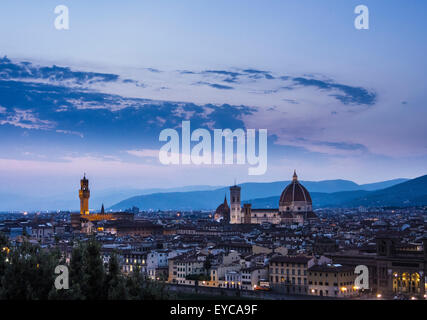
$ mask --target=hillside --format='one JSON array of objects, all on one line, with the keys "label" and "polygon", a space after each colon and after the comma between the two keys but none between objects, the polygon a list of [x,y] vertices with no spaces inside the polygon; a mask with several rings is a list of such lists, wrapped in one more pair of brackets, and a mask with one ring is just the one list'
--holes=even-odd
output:
[{"label": "hillside", "polygon": [[345,205],[350,207],[359,206],[364,206],[368,207],[377,206],[422,206],[427,205],[427,175],[384,189],[376,191],[354,199],[346,201]]},{"label": "hillside", "polygon": [[[112,206],[110,209],[115,210],[123,210],[135,206],[143,210],[211,210],[216,208],[223,200],[225,195],[229,196],[229,191],[228,187],[213,190],[182,192],[158,193],[135,196],[124,200]],[[345,180],[331,180],[315,182],[311,181],[300,181],[311,192],[315,208],[316,207],[357,205],[357,199],[366,199],[373,193],[362,189],[374,189],[386,185],[391,185],[407,180],[403,179],[397,179],[366,185],[359,185],[351,181]],[[254,207],[277,207],[280,194],[291,181],[278,181],[280,182],[262,183],[247,183],[241,184],[242,190],[241,198],[243,202],[252,202]]]}]

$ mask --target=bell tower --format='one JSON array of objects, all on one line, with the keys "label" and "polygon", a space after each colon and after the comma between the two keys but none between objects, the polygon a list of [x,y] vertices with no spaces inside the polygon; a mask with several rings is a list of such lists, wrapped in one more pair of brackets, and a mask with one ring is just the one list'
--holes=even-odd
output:
[{"label": "bell tower", "polygon": [[235,185],[231,187],[230,188],[230,213],[231,217],[230,222],[232,224],[241,224],[242,222],[242,211],[240,197],[241,188],[239,186]]},{"label": "bell tower", "polygon": [[80,205],[80,214],[83,215],[89,215],[89,196],[90,198],[89,182],[87,178],[86,180],[85,173],[83,179],[80,180],[80,183],[81,187],[79,191]]}]

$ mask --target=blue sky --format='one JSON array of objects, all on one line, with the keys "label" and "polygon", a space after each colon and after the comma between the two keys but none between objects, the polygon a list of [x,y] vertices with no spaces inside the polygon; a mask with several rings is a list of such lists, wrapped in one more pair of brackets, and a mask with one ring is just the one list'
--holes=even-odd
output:
[{"label": "blue sky", "polygon": [[[427,173],[427,146],[425,77],[427,46],[427,3],[423,1],[354,1],[350,0],[258,1],[189,1],[49,1],[38,2],[3,0],[0,5],[0,56],[8,56],[0,62],[0,145],[1,178],[10,182],[0,192],[21,193],[35,192],[44,195],[54,192],[73,192],[82,172],[86,171],[97,188],[122,187],[164,187],[197,184],[226,185],[235,181],[267,181],[288,179],[296,167],[305,180],[348,179],[363,183],[402,177],[415,177]],[[247,176],[247,168],[233,166],[227,167],[161,166],[153,155],[159,147],[158,134],[163,127],[172,127],[189,118],[196,127],[265,128],[269,130],[269,169],[263,177]],[[60,32],[54,28],[54,8],[60,4],[68,5],[70,12],[70,30]],[[360,4],[368,5],[370,12],[370,30],[359,31],[354,28],[354,8]],[[41,186],[34,192],[34,184]]]}]

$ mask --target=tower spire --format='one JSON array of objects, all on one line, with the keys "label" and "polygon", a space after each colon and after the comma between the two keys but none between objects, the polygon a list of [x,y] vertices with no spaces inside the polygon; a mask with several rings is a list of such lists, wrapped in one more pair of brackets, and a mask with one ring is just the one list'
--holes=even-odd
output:
[{"label": "tower spire", "polygon": [[296,172],[296,168],[294,171],[293,177],[293,181],[297,181],[298,179],[297,173]]}]

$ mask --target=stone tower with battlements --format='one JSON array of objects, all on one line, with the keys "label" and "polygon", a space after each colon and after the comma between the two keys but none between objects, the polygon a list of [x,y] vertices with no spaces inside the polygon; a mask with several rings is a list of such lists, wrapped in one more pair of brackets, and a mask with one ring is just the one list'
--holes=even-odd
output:
[{"label": "stone tower with battlements", "polygon": [[80,180],[81,187],[79,191],[80,205],[80,214],[83,215],[89,215],[89,200],[90,196],[89,183],[88,178],[87,180],[84,174],[84,178]]}]

